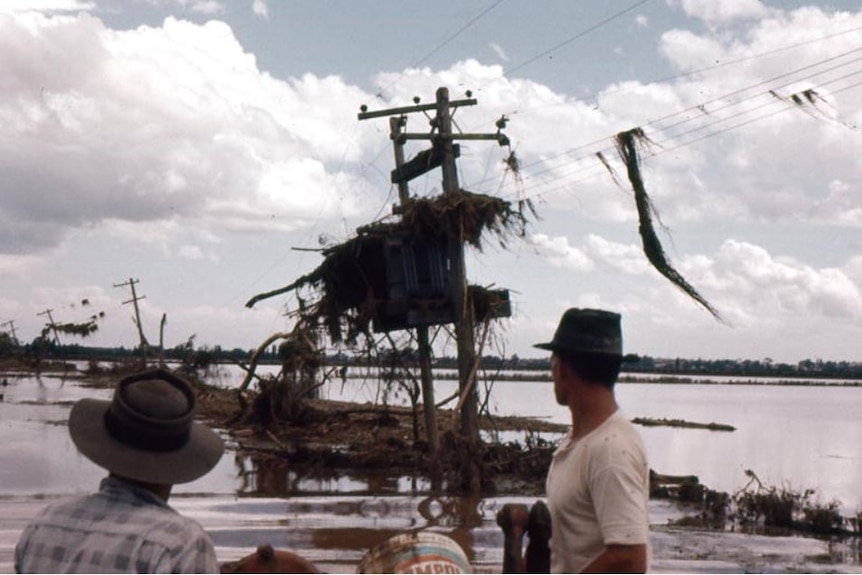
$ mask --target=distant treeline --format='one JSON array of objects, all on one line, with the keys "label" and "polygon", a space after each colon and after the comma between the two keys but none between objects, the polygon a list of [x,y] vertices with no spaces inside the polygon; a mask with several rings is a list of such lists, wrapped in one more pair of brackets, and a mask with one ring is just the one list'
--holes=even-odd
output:
[{"label": "distant treeline", "polygon": [[[141,357],[142,353],[141,348],[113,347],[96,347],[77,344],[57,344],[50,340],[36,340],[32,343],[21,345],[12,345],[0,335],[0,358],[17,357],[26,360],[37,355],[47,360],[86,361],[121,361]],[[220,347],[196,347],[190,341],[163,351],[151,346],[147,351],[147,357],[161,357],[167,361],[188,362],[193,359],[197,363],[207,364],[212,363],[247,362],[252,351],[238,348],[228,350]],[[277,350],[263,354],[263,359],[271,363],[279,360]]]},{"label": "distant treeline", "polygon": [[[768,357],[761,360],[657,358],[631,354],[627,356],[622,368],[624,373],[641,373],[799,378],[862,379],[862,362],[840,361],[825,361],[818,359],[806,359],[794,364],[775,362]],[[166,360],[199,364],[247,362],[253,350],[240,348],[226,349],[219,346],[209,347],[197,347],[190,341],[162,351],[150,348],[148,355],[158,354]],[[41,352],[44,359],[118,361],[141,356],[140,348],[112,347],[92,347],[75,343],[59,345],[51,341],[43,342]],[[549,358],[520,358],[517,354],[507,358],[488,355],[482,357],[482,368],[487,371],[502,370],[547,371],[551,368]],[[26,357],[33,354],[36,343],[15,346],[0,332],[0,357]],[[341,351],[326,356],[325,363],[332,365],[368,365],[368,357]],[[398,361],[407,365],[418,365],[418,355],[414,349],[398,350]],[[457,369],[457,357],[440,357],[433,360],[434,367],[442,369]],[[280,359],[278,347],[273,346],[258,358],[264,363],[279,363]],[[394,365],[385,356],[377,360],[377,365]]]},{"label": "distant treeline", "polygon": [[[622,366],[623,373],[640,373],[677,374],[711,376],[737,376],[823,379],[862,379],[862,362],[838,361],[829,361],[806,359],[794,364],[772,362],[769,358],[762,360],[719,359],[715,360],[672,358],[657,358],[632,354],[627,356]],[[550,370],[550,362],[548,358],[534,359],[522,359],[515,356],[507,359],[491,356],[484,356],[482,364],[485,369]],[[437,366],[456,368],[456,358],[443,358],[436,361]]]}]

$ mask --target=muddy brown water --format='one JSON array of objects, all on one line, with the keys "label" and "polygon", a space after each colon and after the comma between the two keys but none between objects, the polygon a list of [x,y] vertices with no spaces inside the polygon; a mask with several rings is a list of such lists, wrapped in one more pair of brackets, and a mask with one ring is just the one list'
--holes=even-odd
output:
[{"label": "muddy brown water", "polygon": [[[476,572],[498,572],[502,561],[502,534],[494,521],[497,510],[506,503],[532,503],[536,498],[510,496],[470,498],[434,494],[428,481],[420,477],[399,477],[375,475],[331,475],[325,471],[297,473],[288,467],[260,467],[255,460],[229,451],[213,472],[198,481],[177,487],[170,504],[198,521],[211,533],[220,561],[234,560],[264,542],[300,553],[330,572],[353,572],[367,550],[393,535],[412,530],[427,530],[449,535],[463,548]],[[28,375],[7,374],[0,411],[0,573],[13,572],[13,547],[26,522],[46,504],[67,496],[90,492],[105,473],[78,454],[67,435],[66,422],[71,404],[81,397],[108,397],[109,391],[80,388],[74,381],[48,376],[37,379]],[[770,536],[682,529],[668,525],[670,520],[681,517],[686,511],[667,501],[653,501],[650,508],[652,554],[651,570],[655,572],[727,573],[740,572],[862,572],[858,540],[824,539],[796,536]]]}]

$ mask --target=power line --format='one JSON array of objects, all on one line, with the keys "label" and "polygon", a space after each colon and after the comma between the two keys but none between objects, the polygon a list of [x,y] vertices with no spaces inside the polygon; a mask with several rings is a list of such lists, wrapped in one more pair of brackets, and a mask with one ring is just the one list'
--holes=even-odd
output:
[{"label": "power line", "polygon": [[[705,102],[642,124],[642,126],[651,126],[666,132],[693,122],[702,121],[704,117],[714,118],[716,113],[768,95],[769,91],[760,91],[756,94],[738,100],[716,109],[708,110],[707,105],[725,100],[729,97],[742,94],[755,88],[767,85],[775,80],[787,78],[804,71],[808,71],[822,65],[861,51],[862,48],[857,48],[797,69],[731,92]],[[668,135],[667,140],[680,137],[692,132],[703,130],[739,115],[752,112],[764,107],[777,104],[778,100],[771,96],[767,103],[729,117],[719,117],[713,121],[674,135]],[[827,73],[842,69],[861,60],[862,58],[856,58],[844,63],[814,72],[773,88],[773,90],[779,90],[799,82],[812,79]],[[606,137],[584,144],[530,164],[523,165],[522,168],[528,168],[535,165],[547,164],[549,160],[562,157],[570,157],[573,153],[592,148],[609,139]],[[854,71],[837,78],[821,82],[819,86],[828,86],[859,73],[859,71]],[[660,123],[692,112],[697,112],[696,116],[684,119],[662,127]],[[533,176],[549,171],[554,171],[555,167],[549,167],[544,170],[533,173]],[[596,151],[589,151],[588,156],[594,155]],[[608,151],[607,147],[599,151]]]},{"label": "power line", "polygon": [[[862,30],[862,26],[842,31],[793,44],[783,46],[763,52],[722,62],[712,65],[691,70],[652,80],[649,80],[645,83],[662,83],[669,82],[694,75],[713,71],[719,69],[768,56],[788,50],[820,42]],[[602,93],[606,96],[627,91],[626,87],[612,90]]]},{"label": "power line", "polygon": [[[408,66],[410,68],[415,68],[420,66],[438,52],[469,28],[484,17],[502,3],[505,0],[498,0],[475,16],[439,44],[413,63]],[[403,78],[404,71],[397,76],[397,78],[384,87],[379,90],[378,95],[379,96],[386,92]]]},{"label": "power line", "polygon": [[640,0],[628,7],[594,24],[561,42],[526,60],[513,68],[505,70],[505,74],[509,75],[558,50],[589,34],[644,4],[651,0]]},{"label": "power line", "polygon": [[[778,105],[794,107],[786,100],[782,99],[775,89],[768,92],[769,99],[764,103],[718,119],[713,122],[704,124],[700,126],[669,136],[666,140],[680,138],[702,130],[710,128],[718,124],[770,107]],[[862,74],[862,69],[840,77],[834,80],[823,83],[821,86],[828,86],[835,82],[857,75]],[[767,114],[760,117],[755,117],[754,120],[766,118],[774,114]],[[695,141],[701,141],[698,137]]]},{"label": "power line", "polygon": [[[862,30],[862,27],[855,27],[805,41],[787,45],[771,50],[705,67],[661,78],[644,81],[640,84],[651,84],[668,82],[700,73],[709,72],[717,69],[768,56],[780,52],[828,40]],[[528,114],[538,110],[546,110],[552,107],[566,105],[567,102],[545,105],[531,108],[507,111],[508,116]],[[621,88],[602,92],[606,96],[628,92],[632,88]]]},{"label": "power line", "polygon": [[[667,119],[695,109],[702,109],[711,104],[748,91],[758,87],[767,85],[777,80],[783,79],[824,64],[854,53],[862,52],[862,46],[817,62],[778,75],[738,90],[734,91],[679,112],[651,121],[648,125],[655,124]],[[809,76],[801,78],[801,80],[806,80],[847,65],[862,60],[862,58],[857,58],[845,64],[825,69]]]},{"label": "power line", "polygon": [[[651,157],[683,148],[720,134],[741,128],[791,110],[801,109],[796,100],[800,94],[793,94],[783,97],[775,91],[799,81],[795,81],[734,103],[723,108],[729,108],[756,98],[769,98],[766,102],[754,107],[704,123],[699,126],[654,142],[658,150],[645,153],[643,157]],[[549,166],[544,170],[532,173],[531,177],[540,176],[545,173],[553,172],[553,181],[559,183],[562,176],[566,182],[549,189],[542,184],[531,187],[535,190],[526,197],[532,197],[556,191],[586,180],[606,171],[606,167],[594,161],[596,155],[611,153],[616,149],[612,146],[602,148],[572,159],[562,170],[557,166]],[[757,115],[693,138],[678,141],[683,137],[750,115],[756,112],[762,112]],[[857,75],[862,74],[862,70],[856,70],[819,84],[821,86],[830,86]],[[835,88],[832,93],[842,92],[862,84],[859,82]],[[529,165],[548,164],[547,158]],[[778,109],[765,113],[761,111],[777,105]],[[846,65],[833,67],[829,71],[846,67]],[[600,143],[611,139],[607,137],[596,141]],[[557,159],[568,155],[562,154],[550,159]],[[822,71],[806,77],[810,78],[819,75]],[[578,150],[585,149],[588,145],[578,146]],[[673,147],[666,147],[667,143],[674,143]],[[674,113],[664,118],[674,117]],[[820,63],[832,60],[832,57]],[[654,121],[644,125],[655,124]],[[675,125],[683,125],[683,121]]]},{"label": "power line", "polygon": [[426,55],[415,62],[409,67],[413,68],[418,67],[460,35],[462,33],[493,10],[505,0],[497,0],[496,2],[484,10],[465,24],[454,33],[448,37],[441,43],[426,54]]},{"label": "power line", "polygon": [[[797,109],[788,105],[784,105],[777,110],[738,122],[729,126],[680,143],[672,147],[662,147],[663,142],[655,142],[657,151],[649,151],[643,154],[644,158],[656,156],[690,146],[712,137],[744,127],[777,115]],[[587,167],[579,166],[572,174],[585,174],[581,177],[575,178],[567,177],[564,184],[551,188],[545,188],[528,195],[528,197],[534,197],[547,193],[551,193],[569,186],[588,180],[605,171],[605,167],[598,163],[593,163]],[[588,160],[590,156],[584,156],[575,160],[582,162]],[[596,152],[596,154],[607,152],[609,148]],[[780,100],[775,99],[774,104],[781,104]],[[851,87],[862,85],[861,81]]]},{"label": "power line", "polygon": [[[651,0],[638,0],[638,1],[624,9],[613,14],[594,24],[561,42],[549,48],[514,67],[505,71],[506,74],[510,74],[525,67],[539,59],[552,53],[591,33],[650,1]],[[419,66],[472,25],[485,16],[504,1],[498,0],[464,25],[440,44],[414,63],[411,67]],[[388,90],[404,76],[402,72],[396,79],[379,92],[378,96]]]},{"label": "power line", "polygon": [[[688,146],[710,137],[754,123],[795,107],[785,100],[778,111],[751,115],[775,106],[781,106],[783,101],[767,90],[741,98],[714,109],[708,109],[712,104],[745,94],[762,86],[767,86],[781,80],[797,76],[796,80],[771,88],[773,92],[802,81],[810,80],[837,70],[844,70],[859,58],[820,70],[826,63],[833,62],[862,50],[857,48],[767,79],[694,106],[651,121],[642,126],[650,126],[664,133],[665,138],[657,142],[657,146],[673,143],[673,147],[648,155],[654,155]],[[862,28],[857,27],[821,37],[780,47],[769,51],[678,74],[661,81],[683,77],[718,69],[855,32]],[[505,75],[509,75],[581,38],[644,4],[650,0],[641,0],[513,67],[505,71]],[[548,165],[545,170],[532,173],[530,178],[553,171],[555,175],[555,181],[559,182],[559,167],[549,166],[549,159],[569,157],[576,152],[589,149],[608,141],[606,137],[521,167],[526,168],[539,164]],[[583,161],[591,159],[598,153],[611,151],[615,148],[606,146],[600,150],[570,160],[573,170],[569,170],[571,175],[594,170],[601,172],[604,168],[594,163],[595,168],[584,168]],[[770,101],[728,115],[716,116],[718,112],[729,111],[766,96]],[[818,83],[821,87],[834,84],[860,72],[851,72],[842,76]],[[458,34],[499,4],[499,2],[490,7],[461,29]],[[844,91],[855,85],[835,88],[832,93]],[[424,61],[439,49],[442,45],[433,50],[419,62]],[[691,136],[711,129],[706,135]],[[815,72],[800,77],[806,70]],[[675,119],[673,123],[666,125],[662,123]],[[681,131],[674,131],[687,126],[693,126]],[[684,117],[693,112],[697,112],[694,116]],[[567,178],[567,183],[573,182]]]},{"label": "power line", "polygon": [[[706,112],[709,105],[749,91],[755,88],[767,85],[771,82],[788,77],[800,72],[805,71],[854,53],[862,51],[862,46],[797,69],[792,71],[780,74],[771,78],[722,95],[679,111],[646,122],[643,126],[654,126],[668,120],[693,112],[697,113],[697,118],[701,117]],[[779,89],[804,80],[809,80],[822,74],[862,60],[862,58],[856,58],[847,63],[805,76],[778,87]],[[738,100],[719,109],[709,110],[710,114],[763,95],[763,91],[744,99]],[[576,151],[593,146],[607,138],[602,139],[560,153],[556,156],[564,156]],[[665,130],[696,120],[693,118],[687,118],[676,123],[664,127]]]}]

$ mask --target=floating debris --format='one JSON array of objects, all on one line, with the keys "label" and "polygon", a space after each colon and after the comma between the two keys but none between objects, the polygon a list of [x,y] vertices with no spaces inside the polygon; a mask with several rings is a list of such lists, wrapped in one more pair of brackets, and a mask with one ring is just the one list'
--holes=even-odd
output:
[{"label": "floating debris", "polygon": [[691,422],[679,419],[653,418],[645,418],[639,417],[632,419],[633,423],[649,427],[662,426],[682,428],[701,429],[706,429],[712,431],[719,431],[732,432],[736,430],[734,426],[712,422],[710,423],[703,423]]}]

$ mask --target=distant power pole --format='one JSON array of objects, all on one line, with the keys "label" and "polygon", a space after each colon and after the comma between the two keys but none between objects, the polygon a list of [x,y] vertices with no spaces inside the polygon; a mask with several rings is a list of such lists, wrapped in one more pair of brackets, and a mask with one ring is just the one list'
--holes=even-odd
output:
[{"label": "distant power pole", "polygon": [[37,314],[37,316],[47,316],[49,321],[49,326],[53,333],[55,342],[58,345],[60,345],[59,337],[57,332],[56,325],[51,314],[53,310],[49,308]]},{"label": "distant power pole", "polygon": [[139,308],[138,301],[146,298],[146,296],[137,296],[135,286],[140,281],[136,279],[130,278],[125,282],[113,285],[114,288],[129,287],[132,295],[132,298],[121,303],[124,305],[131,303],[133,304],[135,319],[134,319],[138,332],[141,350],[145,359],[149,345],[143,331]]},{"label": "distant power pole", "polygon": [[1,324],[2,327],[9,326],[9,330],[11,334],[13,344],[19,345],[19,342],[16,333],[14,320],[10,320]]}]

